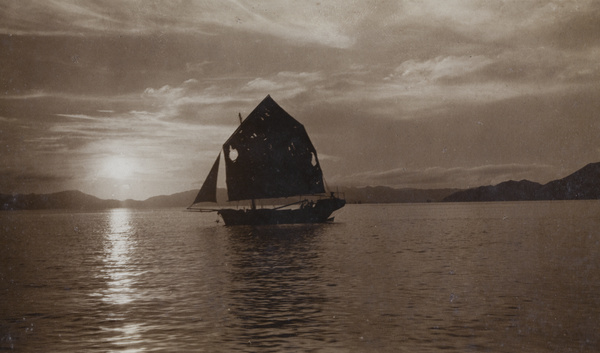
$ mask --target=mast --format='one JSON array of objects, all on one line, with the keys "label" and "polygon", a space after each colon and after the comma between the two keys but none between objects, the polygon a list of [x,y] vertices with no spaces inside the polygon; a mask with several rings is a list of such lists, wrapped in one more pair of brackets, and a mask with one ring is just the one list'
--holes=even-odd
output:
[{"label": "mast", "polygon": [[[251,201],[251,210],[256,210],[256,203],[254,198],[252,198]],[[241,126],[243,122],[243,119],[240,111],[238,114],[239,121]]]}]

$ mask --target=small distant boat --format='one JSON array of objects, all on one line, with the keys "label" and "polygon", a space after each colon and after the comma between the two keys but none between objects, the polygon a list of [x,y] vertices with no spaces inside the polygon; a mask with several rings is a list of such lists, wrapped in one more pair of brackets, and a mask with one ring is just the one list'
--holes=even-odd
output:
[{"label": "small distant boat", "polygon": [[[333,221],[331,214],[345,205],[346,201],[333,192],[326,194],[322,172],[316,152],[303,125],[296,120],[284,110],[268,95],[246,118],[223,145],[222,151],[224,155],[228,201],[251,201],[248,209],[231,208],[208,209],[199,207],[200,203],[217,202],[217,178],[221,154],[220,152],[192,205],[187,209],[201,211],[215,211],[222,217],[226,225],[263,225],[274,224],[319,223]],[[265,199],[277,199],[299,196],[301,200],[279,206],[256,208],[256,200]]]}]

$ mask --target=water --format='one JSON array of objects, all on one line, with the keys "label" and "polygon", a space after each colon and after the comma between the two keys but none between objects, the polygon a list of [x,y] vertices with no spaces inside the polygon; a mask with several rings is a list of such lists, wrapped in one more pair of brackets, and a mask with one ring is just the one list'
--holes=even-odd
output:
[{"label": "water", "polygon": [[546,202],[451,204],[349,205],[337,213],[335,224],[273,227],[228,227],[215,223],[215,214],[186,213],[176,209],[150,211],[118,209],[95,213],[41,212],[0,212],[0,349],[27,352],[361,352],[595,352],[600,350],[600,201]]}]

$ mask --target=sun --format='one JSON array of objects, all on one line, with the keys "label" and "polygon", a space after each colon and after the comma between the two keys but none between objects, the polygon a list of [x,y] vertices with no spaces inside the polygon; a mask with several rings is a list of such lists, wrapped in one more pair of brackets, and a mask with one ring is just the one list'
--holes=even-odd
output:
[{"label": "sun", "polygon": [[135,171],[136,167],[135,159],[125,157],[121,156],[110,156],[103,160],[100,175],[103,177],[111,179],[124,180],[132,177]]}]

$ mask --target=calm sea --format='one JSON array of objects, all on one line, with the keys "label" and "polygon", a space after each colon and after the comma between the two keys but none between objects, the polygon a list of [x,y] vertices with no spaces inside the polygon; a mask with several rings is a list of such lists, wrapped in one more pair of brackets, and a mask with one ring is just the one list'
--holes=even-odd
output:
[{"label": "calm sea", "polygon": [[335,224],[270,227],[226,227],[215,222],[217,215],[185,212],[179,209],[153,210],[116,209],[100,212],[0,212],[0,349],[27,352],[489,352],[600,352],[600,202],[596,201],[552,202],[372,205],[349,205],[337,212]]}]

